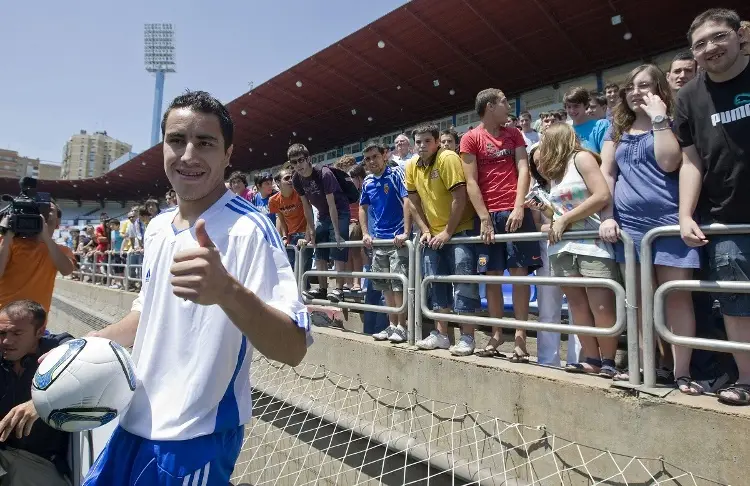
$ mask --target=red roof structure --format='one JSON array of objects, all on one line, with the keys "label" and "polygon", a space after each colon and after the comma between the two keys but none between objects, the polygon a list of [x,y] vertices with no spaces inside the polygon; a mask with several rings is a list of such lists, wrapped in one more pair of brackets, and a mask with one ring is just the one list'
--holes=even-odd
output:
[{"label": "red roof structure", "polygon": [[[686,46],[686,31],[694,16],[716,4],[706,1],[640,0],[413,0],[231,101],[228,106],[235,123],[235,144],[231,169],[252,170],[277,165],[284,160],[287,147],[294,142],[306,143],[312,154],[410,126],[417,122],[470,110],[476,92],[488,87],[500,87],[508,96]],[[39,181],[39,189],[62,199],[95,199],[138,200],[150,195],[162,196],[169,186],[162,168],[162,145],[155,146],[99,178],[64,181]],[[743,0],[725,0],[721,6],[735,9],[745,18],[750,18],[750,2]],[[17,193],[17,181],[0,178],[0,193]],[[613,26],[613,15],[622,15],[622,23]],[[630,41],[623,38],[626,32],[633,33]]]}]

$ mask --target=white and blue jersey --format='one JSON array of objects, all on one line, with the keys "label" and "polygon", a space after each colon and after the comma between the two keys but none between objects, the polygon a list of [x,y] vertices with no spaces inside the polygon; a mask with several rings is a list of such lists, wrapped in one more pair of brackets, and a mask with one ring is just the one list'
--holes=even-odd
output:
[{"label": "white and blue jersey", "polygon": [[368,205],[370,229],[372,236],[377,239],[393,239],[396,235],[404,233],[403,201],[408,195],[405,187],[403,171],[399,168],[387,166],[381,176],[367,175],[363,182],[360,201],[360,205]]},{"label": "white and blue jersey", "polygon": [[[151,478],[152,461],[160,466],[153,473],[163,474],[164,462],[169,462],[176,470],[169,472],[170,477],[187,478],[189,484],[227,484],[242,441],[242,425],[250,421],[252,404],[249,372],[253,346],[218,305],[204,306],[176,297],[172,290],[170,268],[176,253],[198,246],[193,228],[177,232],[172,224],[176,211],[168,210],[155,217],[146,228],[142,290],[131,308],[141,313],[132,356],[137,368],[138,384],[131,404],[120,419],[120,427],[97,462],[86,485],[130,484],[126,478],[141,474]],[[205,220],[207,233],[221,254],[222,262],[230,274],[263,301],[286,314],[308,333],[308,345],[312,342],[306,308],[300,300],[296,282],[280,237],[270,220],[244,199],[228,192],[199,217]],[[130,463],[131,473],[122,473],[122,465],[107,464],[107,455],[111,463]],[[143,484],[167,484],[155,479],[147,480]],[[168,458],[156,449],[173,454]],[[140,458],[127,461],[133,454]],[[144,454],[144,446],[152,451]]]}]

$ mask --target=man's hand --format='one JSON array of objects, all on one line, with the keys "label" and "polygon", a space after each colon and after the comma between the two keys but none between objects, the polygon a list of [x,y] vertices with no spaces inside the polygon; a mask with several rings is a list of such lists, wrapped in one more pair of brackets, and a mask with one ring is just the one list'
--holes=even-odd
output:
[{"label": "man's hand", "polygon": [[514,232],[518,230],[521,226],[523,221],[524,215],[524,207],[520,206],[513,209],[506,222],[506,232]]},{"label": "man's hand", "polygon": [[409,235],[405,233],[401,233],[403,234],[396,235],[394,238],[394,245],[398,248],[400,248],[404,246],[405,242],[409,239]]},{"label": "man's hand", "polygon": [[365,233],[363,236],[362,240],[363,244],[366,248],[371,248],[372,246],[372,237],[369,233]]},{"label": "man's hand", "polygon": [[312,246],[316,245],[315,244],[315,232],[313,228],[309,227],[306,230],[306,235],[305,239],[307,240],[307,245]]},{"label": "man's hand", "polygon": [[171,267],[173,293],[178,297],[203,305],[210,305],[219,304],[226,296],[226,291],[232,282],[232,278],[223,265],[220,254],[206,232],[205,221],[201,219],[195,223],[195,232],[199,247],[180,251],[174,256],[174,263]]},{"label": "man's hand", "polygon": [[490,244],[494,242],[494,225],[490,215],[488,214],[486,218],[480,219],[480,236],[485,244]]},{"label": "man's hand", "polygon": [[445,231],[441,231],[440,233],[435,236],[430,240],[429,245],[432,249],[437,250],[441,249],[444,245],[452,236]]},{"label": "man's hand", "polygon": [[37,412],[31,400],[16,406],[10,410],[6,416],[0,422],[0,442],[5,442],[14,430],[16,438],[20,439],[30,434],[33,424],[39,417]]},{"label": "man's hand", "polygon": [[692,247],[698,247],[703,246],[708,243],[708,240],[704,234],[700,229],[698,224],[690,217],[681,217],[679,222],[681,237],[687,246]]},{"label": "man's hand", "polygon": [[42,230],[37,237],[38,237],[40,241],[47,243],[52,242],[52,239],[50,234],[49,234],[47,222],[44,216],[40,215],[39,218],[41,219],[42,223]]},{"label": "man's hand", "polygon": [[421,246],[429,246],[432,236],[430,232],[422,232],[419,242]]}]

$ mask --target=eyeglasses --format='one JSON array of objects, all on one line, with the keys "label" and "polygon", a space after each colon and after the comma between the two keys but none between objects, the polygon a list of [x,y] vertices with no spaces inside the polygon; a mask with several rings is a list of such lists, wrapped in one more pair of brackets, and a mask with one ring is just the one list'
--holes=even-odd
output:
[{"label": "eyeglasses", "polygon": [[629,93],[633,92],[637,89],[639,91],[650,91],[654,88],[653,83],[643,82],[636,85],[631,83],[625,86],[625,91]]},{"label": "eyeglasses", "polygon": [[719,32],[714,34],[707,39],[698,41],[691,46],[691,51],[696,54],[703,52],[707,48],[709,43],[716,45],[725,43],[729,40],[729,36],[735,31],[733,30],[727,30],[729,31]]}]

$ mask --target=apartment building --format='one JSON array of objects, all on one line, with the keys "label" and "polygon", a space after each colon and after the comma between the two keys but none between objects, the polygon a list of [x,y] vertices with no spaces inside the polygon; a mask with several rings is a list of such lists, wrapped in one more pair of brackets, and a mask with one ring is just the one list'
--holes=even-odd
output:
[{"label": "apartment building", "polygon": [[62,157],[61,179],[76,179],[98,177],[109,171],[111,163],[123,155],[131,151],[132,146],[108,135],[106,131],[89,133],[82,129],[79,134],[73,135],[64,147]]},{"label": "apartment building", "polygon": [[21,156],[15,151],[0,149],[0,177],[20,179],[27,176],[34,177],[38,177],[39,171],[40,160]]}]

